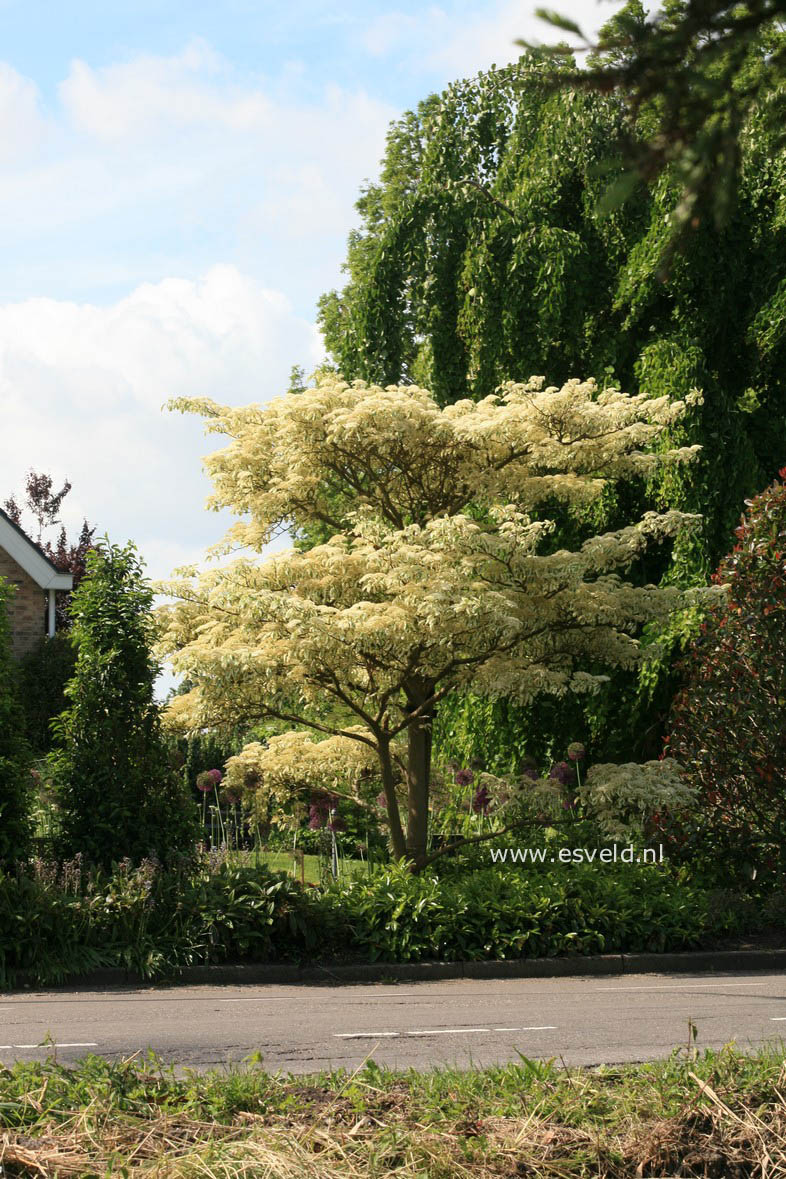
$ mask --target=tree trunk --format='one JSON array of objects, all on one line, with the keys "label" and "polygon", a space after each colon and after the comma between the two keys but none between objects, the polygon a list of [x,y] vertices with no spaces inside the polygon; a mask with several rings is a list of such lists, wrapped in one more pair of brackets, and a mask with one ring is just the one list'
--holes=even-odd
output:
[{"label": "tree trunk", "polygon": [[404,859],[406,854],[406,847],[395,790],[395,780],[389,742],[377,736],[378,755],[380,761],[382,781],[386,802],[390,833],[391,848],[394,858],[398,860]]},{"label": "tree trunk", "polygon": [[408,710],[413,713],[420,709],[417,715],[413,716],[407,730],[408,738],[408,812],[406,854],[416,870],[422,866],[427,856],[427,849],[432,738],[433,707],[425,704],[433,694],[433,685],[427,682],[408,685],[407,694]]}]

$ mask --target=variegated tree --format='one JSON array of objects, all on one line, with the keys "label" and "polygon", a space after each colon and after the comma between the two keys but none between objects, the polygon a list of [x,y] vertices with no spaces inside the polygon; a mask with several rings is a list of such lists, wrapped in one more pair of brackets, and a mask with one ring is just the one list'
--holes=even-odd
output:
[{"label": "variegated tree", "polygon": [[[650,544],[668,540],[697,519],[678,512],[650,513],[636,525],[590,539],[575,551],[549,550],[548,504],[590,505],[608,480],[631,479],[692,458],[697,448],[668,449],[664,434],[699,398],[694,392],[682,402],[636,396],[575,381],[550,389],[539,379],[503,387],[496,396],[439,407],[428,391],[412,386],[381,388],[328,376],[306,391],[235,410],[200,399],[176,401],[174,407],[204,415],[209,431],[229,439],[206,463],[214,485],[213,508],[231,508],[240,518],[227,535],[226,548],[246,550],[230,562],[205,572],[185,571],[165,587],[175,601],[163,609],[162,651],[193,687],[170,705],[170,721],[188,729],[250,725],[274,717],[301,733],[276,745],[275,788],[288,780],[283,752],[294,782],[316,763],[310,732],[359,744],[376,765],[385,793],[392,852],[420,867],[427,858],[432,721],[444,695],[458,687],[526,702],[539,692],[591,691],[602,678],[602,668],[631,665],[640,657],[637,635],[644,623],[662,618],[682,601],[677,588],[632,585],[622,575]],[[278,533],[323,530],[323,543],[266,556],[263,549]],[[236,763],[247,774],[253,767],[253,748]],[[406,805],[398,805],[396,782],[404,782]]]}]

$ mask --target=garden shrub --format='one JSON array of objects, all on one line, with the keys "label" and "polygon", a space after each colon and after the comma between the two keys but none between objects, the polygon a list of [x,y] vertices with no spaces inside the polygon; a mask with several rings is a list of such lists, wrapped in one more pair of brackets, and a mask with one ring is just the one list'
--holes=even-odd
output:
[{"label": "garden shrub", "polygon": [[16,669],[11,655],[10,632],[6,608],[8,589],[5,582],[0,578],[0,864],[23,858],[27,853],[30,834],[30,759],[29,750],[23,736],[24,722],[20,704]]},{"label": "garden shrub", "polygon": [[153,854],[164,860],[192,849],[195,837],[195,809],[186,797],[179,777],[174,773],[160,727],[159,710],[153,695],[158,668],[150,653],[153,634],[152,593],[133,545],[122,548],[103,541],[87,555],[87,574],[74,593],[71,606],[72,637],[77,653],[75,672],[65,691],[70,705],[54,723],[58,746],[50,756],[60,810],[62,852],[66,857],[81,854],[92,863],[104,865],[130,857],[134,862]]},{"label": "garden shrub", "polygon": [[692,857],[701,846],[728,870],[731,865],[745,866],[748,872],[782,870],[786,865],[786,484],[777,480],[751,502],[736,532],[737,542],[714,576],[715,582],[728,585],[728,598],[710,610],[683,664],[684,684],[672,707],[667,742],[668,754],[683,765],[687,780],[697,788],[700,824],[672,819],[665,825],[674,845]]},{"label": "garden shrub", "polygon": [[20,694],[25,717],[25,728],[28,740],[36,754],[48,753],[52,745],[51,721],[68,706],[64,688],[75,672],[76,653],[68,631],[58,631],[53,638],[45,637],[20,663]]}]

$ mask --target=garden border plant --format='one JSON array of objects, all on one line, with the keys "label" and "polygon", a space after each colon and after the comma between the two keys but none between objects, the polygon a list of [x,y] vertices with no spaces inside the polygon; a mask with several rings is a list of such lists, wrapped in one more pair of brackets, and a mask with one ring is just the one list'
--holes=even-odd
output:
[{"label": "garden border plant", "polygon": [[459,873],[448,859],[439,875],[412,875],[401,865],[377,866],[367,875],[339,881],[327,887],[302,887],[288,876],[252,866],[239,867],[206,856],[196,870],[193,862],[166,870],[150,861],[117,864],[111,871],[89,869],[78,859],[59,865],[39,861],[0,876],[0,986],[59,983],[99,967],[117,966],[149,979],[174,979],[183,968],[210,963],[276,963],[494,961],[524,957],[680,950],[768,928],[768,915],[781,920],[786,903],[782,894],[757,890],[735,893],[692,883],[685,872],[667,866],[568,866],[507,869],[469,864]]}]

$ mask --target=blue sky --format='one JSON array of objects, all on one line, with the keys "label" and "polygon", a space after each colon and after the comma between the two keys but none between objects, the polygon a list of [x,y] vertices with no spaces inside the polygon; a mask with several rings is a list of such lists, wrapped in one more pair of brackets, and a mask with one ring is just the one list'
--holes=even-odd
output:
[{"label": "blue sky", "polygon": [[[73,482],[64,520],[73,527],[86,517],[117,540],[135,539],[154,577],[165,576],[174,565],[194,562],[222,530],[222,522],[203,510],[207,487],[199,463],[207,448],[199,423],[161,412],[169,396],[193,393],[229,403],[265,400],[283,389],[291,364],[315,365],[323,354],[313,314],[319,294],[337,284],[359,185],[377,173],[388,122],[449,81],[516,57],[515,37],[549,38],[532,14],[535,3],[443,1],[439,4],[229,0],[185,3],[174,0],[0,0],[0,391],[4,428],[0,435],[0,501],[19,486],[30,466]],[[581,0],[560,7],[590,31],[597,28],[618,5]]]}]

